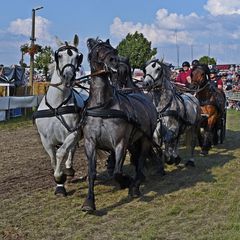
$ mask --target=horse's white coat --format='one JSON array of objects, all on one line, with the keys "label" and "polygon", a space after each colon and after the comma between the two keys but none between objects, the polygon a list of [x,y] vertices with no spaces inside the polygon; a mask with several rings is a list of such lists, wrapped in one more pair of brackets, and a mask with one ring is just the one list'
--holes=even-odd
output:
[{"label": "horse's white coat", "polygon": [[[81,136],[79,128],[73,132],[69,132],[66,128],[60,121],[57,117],[53,117],[39,118],[36,119],[36,125],[44,148],[50,157],[55,179],[58,182],[63,174],[61,167],[61,162],[67,158],[65,165],[67,169],[72,167],[72,160],[75,152],[76,146]],[[67,67],[66,66],[61,76],[60,71],[67,65],[65,64],[71,64],[77,68],[77,52],[73,51],[71,56],[67,53],[67,50],[59,52],[58,56],[59,66],[59,70],[56,69],[56,64],[53,64],[51,68],[54,69],[52,75],[51,82],[48,90],[46,95],[42,100],[37,110],[46,110],[50,108],[46,104],[46,99],[52,108],[56,108],[68,98],[72,93],[72,89],[69,87],[76,70],[71,67]],[[66,122],[69,127],[73,129],[79,124],[80,114],[76,113],[62,115]],[[63,106],[73,105],[73,97]],[[84,103],[83,99],[78,101],[80,106],[83,107]],[[75,40],[73,44],[77,48],[78,41]],[[60,84],[57,86],[50,85],[52,84]],[[62,145],[57,149],[56,147],[57,145]]]},{"label": "horse's white coat", "polygon": [[[193,155],[193,151],[196,143],[197,131],[196,131],[200,117],[200,105],[198,99],[191,94],[187,93],[181,94],[181,97],[177,97],[174,86],[170,81],[170,71],[166,65],[157,61],[151,61],[147,65],[145,69],[146,73],[144,80],[144,84],[149,86],[156,87],[153,93],[153,100],[159,114],[163,113],[162,110],[168,105],[164,112],[166,112],[170,110],[176,113],[179,117],[169,115],[163,116],[157,127],[154,135],[157,141],[160,143],[160,139],[166,137],[163,141],[165,149],[165,154],[168,158],[172,156],[175,158],[178,157],[178,148],[179,136],[185,132],[188,141],[187,146],[189,148],[190,158],[189,160],[194,161]],[[184,125],[181,121],[177,119],[178,117],[182,119],[186,120],[190,124]],[[162,132],[162,128],[165,128],[165,136],[161,136]],[[184,132],[182,129],[183,126]]]}]

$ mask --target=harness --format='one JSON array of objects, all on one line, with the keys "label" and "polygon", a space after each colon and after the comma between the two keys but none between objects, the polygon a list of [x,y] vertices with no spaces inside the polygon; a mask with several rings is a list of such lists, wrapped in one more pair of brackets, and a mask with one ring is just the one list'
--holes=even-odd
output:
[{"label": "harness", "polygon": [[[131,114],[127,114],[127,113],[121,110],[115,109],[106,109],[112,103],[112,99],[109,100],[109,101],[101,105],[92,107],[86,109],[86,116],[96,117],[100,117],[105,119],[110,118],[121,118],[127,121],[128,122],[138,126],[139,128],[140,126],[140,125],[137,120],[135,114],[132,116]],[[120,93],[115,91],[115,88],[113,88],[114,90],[114,96],[116,96],[118,98],[119,95],[123,96],[131,105],[132,110],[134,111],[134,108],[131,103],[128,96],[126,94]]]},{"label": "harness", "polygon": [[[191,122],[187,120],[187,115],[186,108],[183,97],[177,92],[176,92],[174,88],[171,88],[167,90],[171,90],[171,96],[169,100],[165,106],[159,111],[158,112],[158,121],[160,124],[160,133],[163,137],[164,134],[165,136],[163,126],[164,128],[163,120],[164,122],[164,117],[172,117],[176,119],[177,121],[182,123],[179,127],[181,133],[183,127],[193,124]],[[156,92],[154,95],[154,92],[159,91],[164,88],[157,85],[158,83],[157,79],[161,79],[162,76],[163,78],[163,71],[159,72],[155,80],[151,74],[147,74],[144,76],[149,76],[153,81],[154,84],[150,87],[149,88],[150,91],[153,91],[153,97],[156,107],[159,100],[160,99],[157,99]],[[158,60],[150,60],[146,65],[153,63],[158,63],[162,65],[160,61]],[[174,101],[175,101],[176,105],[176,109],[171,109],[171,107]],[[183,114],[180,114],[180,104],[182,104],[183,108]],[[174,131],[173,134],[174,138],[178,138],[177,137]],[[163,142],[163,138],[161,138],[161,146]],[[172,87],[172,83],[170,81],[171,85]]]},{"label": "harness", "polygon": [[[127,113],[121,110],[115,109],[106,109],[111,103],[112,99],[111,99],[106,103],[101,104],[103,105],[95,106],[90,108],[86,108],[84,116],[98,117],[106,119],[109,118],[120,118],[130,123],[134,126],[134,129],[137,129],[151,142],[156,149],[160,155],[161,151],[160,147],[141,127],[141,126],[137,120],[136,115],[127,114]],[[96,71],[94,67],[92,66],[91,65],[92,70],[95,70],[95,72],[91,73],[91,76],[97,76],[103,74],[109,74],[110,72],[111,67],[107,66],[103,61],[104,59],[100,62],[101,58],[100,60],[95,60],[93,61],[104,66],[104,69]],[[115,98],[119,98],[120,95],[125,97],[126,100],[130,102],[132,110],[133,111],[134,111],[134,107],[130,101],[128,95],[120,92],[117,92],[115,88],[113,87]],[[98,52],[98,46],[101,45],[105,45],[106,44],[101,42],[92,47],[88,57],[88,58],[90,62],[93,54],[93,49],[97,49],[96,52]],[[114,52],[115,55],[117,50],[113,48],[107,44],[106,46],[110,49],[104,54],[104,58],[106,58],[110,53]],[[132,139],[135,133],[135,130],[131,133],[131,135],[130,139]],[[141,100],[137,98],[140,102]]]},{"label": "harness", "polygon": [[[66,45],[61,47],[57,50],[56,50],[54,54],[54,58],[56,63],[56,69],[60,78],[63,78],[63,75],[65,68],[70,67],[73,69],[74,74],[71,80],[74,80],[76,76],[76,72],[80,66],[82,62],[83,58],[83,54],[79,52],[77,48],[73,46],[68,45],[68,44],[69,43],[65,42]],[[67,50],[67,54],[70,56],[72,56],[74,50],[77,54],[77,67],[76,67],[72,64],[71,63],[64,65],[62,69],[60,69],[59,64],[59,52]],[[62,79],[61,82],[57,83],[51,83],[48,85],[56,87],[61,85],[62,83],[63,85]]]},{"label": "harness", "polygon": [[[68,114],[80,114],[83,109],[84,108],[79,107],[77,103],[77,100],[75,94],[77,94],[80,96],[76,90],[74,89],[72,89],[70,94],[58,107],[54,108],[48,103],[46,95],[45,97],[45,101],[46,107],[47,105],[49,109],[43,110],[39,110],[33,113],[32,119],[34,124],[34,121],[38,118],[45,118],[56,117],[70,133],[71,133],[77,130],[81,127],[81,119],[79,119],[79,121],[76,127],[72,128],[70,128],[65,119],[63,116],[63,115]],[[65,105],[72,99],[73,99],[74,105],[70,106],[62,106]]]}]

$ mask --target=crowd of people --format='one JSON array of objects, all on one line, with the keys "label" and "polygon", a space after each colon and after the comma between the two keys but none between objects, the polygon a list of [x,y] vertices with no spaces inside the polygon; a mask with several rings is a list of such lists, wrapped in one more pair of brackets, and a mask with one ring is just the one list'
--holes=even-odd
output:
[{"label": "crowd of people", "polygon": [[[222,91],[224,91],[227,97],[232,94],[235,93],[235,94],[239,92],[239,97],[240,95],[240,66],[232,66],[228,69],[224,70],[220,70],[215,66],[208,66],[206,72],[207,76],[209,79],[210,83]],[[193,68],[200,64],[198,60],[193,60],[191,64],[187,61],[182,62],[182,68],[175,70],[172,71],[172,79],[176,84],[177,85],[187,87],[191,84],[191,73]],[[230,100],[231,98],[228,101],[228,108],[233,108],[237,110],[240,110],[240,103],[237,99],[233,100]]]},{"label": "crowd of people", "polygon": [[[224,70],[219,70],[214,66],[209,66],[208,74],[207,72],[209,79],[210,79],[212,84],[214,84],[217,88],[227,92],[227,91],[236,92],[240,91],[240,66],[232,67],[230,69]],[[182,62],[182,68],[175,70],[173,70],[172,75],[172,79],[176,84],[188,87],[190,85],[191,81],[191,72],[194,67],[200,64],[198,60],[193,60],[191,64],[187,61]]]}]

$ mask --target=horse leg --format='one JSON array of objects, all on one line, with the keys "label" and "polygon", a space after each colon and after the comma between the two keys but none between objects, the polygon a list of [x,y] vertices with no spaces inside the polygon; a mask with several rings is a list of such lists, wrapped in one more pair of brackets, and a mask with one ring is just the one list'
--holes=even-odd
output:
[{"label": "horse leg", "polygon": [[129,195],[132,197],[139,197],[141,194],[140,189],[140,185],[145,179],[145,177],[143,173],[144,164],[147,157],[151,148],[151,145],[147,138],[143,138],[139,140],[138,141],[135,145],[136,149],[135,154],[135,165],[136,175],[134,179],[134,180],[130,186],[129,191]]},{"label": "horse leg", "polygon": [[51,161],[51,165],[53,170],[54,171],[56,167],[56,151],[55,146],[54,146],[51,144],[40,134],[40,139],[41,137],[42,144],[45,150],[49,156]]},{"label": "horse leg", "polygon": [[172,164],[178,165],[180,163],[181,159],[179,156],[178,151],[178,147],[177,140],[175,139],[173,139],[171,143],[169,142],[170,143],[165,143],[165,153],[167,159],[169,159],[165,162],[169,165],[173,165]]},{"label": "horse leg", "polygon": [[218,124],[216,124],[213,129],[213,145],[217,145],[218,143]]},{"label": "horse leg", "polygon": [[75,170],[73,168],[73,160],[76,149],[76,146],[75,146],[71,149],[69,150],[71,151],[69,151],[67,159],[65,163],[65,167],[64,174],[68,175],[67,176],[67,179],[71,180],[74,176],[75,174]]},{"label": "horse leg", "polygon": [[186,142],[187,152],[189,153],[190,157],[186,163],[185,166],[188,166],[195,167],[194,151],[195,149],[197,138],[197,128],[194,126],[190,126],[186,131]]},{"label": "horse leg", "polygon": [[157,173],[161,175],[162,176],[164,176],[166,174],[164,168],[164,161],[162,159],[162,151],[161,149],[157,149],[155,153],[155,151],[153,147],[151,145],[151,147],[148,154],[148,158],[155,161],[157,165]]},{"label": "horse leg", "polygon": [[211,147],[212,138],[212,134],[210,130],[207,128],[206,128],[203,134],[203,142],[202,149],[200,153],[200,154],[205,156],[206,155],[207,155]]},{"label": "horse leg", "polygon": [[207,155],[212,145],[213,139],[214,125],[215,127],[217,117],[215,113],[208,118],[208,124],[205,128],[204,130],[203,141],[202,149],[201,154],[203,155]]},{"label": "horse leg", "polygon": [[94,182],[96,178],[96,147],[94,142],[89,139],[85,138],[84,149],[85,147],[85,152],[87,157],[88,163],[88,193],[86,198],[82,206],[82,211],[89,212],[94,212],[92,211],[96,210],[95,203],[94,184]]},{"label": "horse leg", "polygon": [[109,176],[112,177],[113,175],[115,164],[116,160],[115,162],[115,153],[112,151],[107,160],[107,171]]},{"label": "horse leg", "polygon": [[128,188],[129,188],[132,183],[133,179],[128,175],[124,175],[122,172],[122,169],[126,154],[127,148],[126,149],[126,144],[124,144],[123,140],[116,146],[115,151],[115,159],[116,161],[114,171],[114,178],[119,184],[121,188],[121,189]]},{"label": "horse leg", "polygon": [[57,195],[61,195],[66,196],[67,194],[65,189],[64,184],[66,180],[66,176],[61,169],[61,164],[63,159],[66,157],[70,150],[75,148],[78,138],[78,132],[76,131],[67,136],[64,142],[58,150],[57,149],[56,156],[56,168],[54,172],[54,174],[55,182],[57,183],[57,187],[55,193]]}]

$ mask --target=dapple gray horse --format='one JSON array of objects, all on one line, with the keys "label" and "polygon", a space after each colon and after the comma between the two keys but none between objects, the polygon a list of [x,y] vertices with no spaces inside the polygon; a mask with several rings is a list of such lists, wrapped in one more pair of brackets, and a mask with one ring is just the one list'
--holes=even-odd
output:
[{"label": "dapple gray horse", "polygon": [[[53,65],[54,69],[48,91],[42,100],[37,110],[34,114],[36,125],[44,148],[50,157],[52,167],[54,171],[54,177],[57,184],[55,194],[67,195],[64,187],[64,183],[66,179],[66,175],[74,175],[74,171],[72,167],[72,161],[78,141],[81,137],[80,122],[81,117],[80,114],[81,110],[84,106],[84,101],[87,97],[84,93],[80,94],[76,94],[72,87],[75,80],[76,72],[80,65],[83,57],[77,48],[79,40],[76,34],[72,45],[66,42],[64,43],[58,41],[59,48],[55,53],[55,64]],[[67,158],[65,172],[62,171],[61,166],[62,161]]]},{"label": "dapple gray horse", "polygon": [[[114,171],[115,180],[119,183],[122,188],[129,188],[129,194],[134,197],[139,196],[140,192],[139,188],[141,183],[144,178],[143,169],[144,162],[151,145],[151,141],[157,122],[157,113],[155,108],[151,101],[142,94],[129,94],[127,95],[121,94],[110,84],[109,79],[110,68],[116,70],[117,66],[117,51],[109,43],[109,41],[104,42],[100,40],[88,39],[87,43],[89,51],[88,59],[90,63],[91,71],[90,93],[89,100],[86,107],[85,123],[83,127],[84,139],[84,146],[88,162],[88,178],[89,184],[87,197],[82,207],[82,211],[91,211],[95,210],[95,204],[94,183],[96,176],[96,153],[97,149],[106,150],[114,153],[116,161]],[[123,174],[122,169],[127,149],[129,149],[135,160],[135,165],[136,175],[134,179],[127,175]]]},{"label": "dapple gray horse", "polygon": [[194,150],[197,139],[197,133],[201,117],[200,113],[201,111],[198,99],[189,93],[180,94],[176,92],[175,85],[170,80],[170,68],[162,62],[157,59],[153,59],[146,63],[144,71],[145,72],[144,85],[149,87],[152,96],[153,102],[157,109],[159,119],[157,128],[154,135],[159,142],[163,141],[165,149],[166,162],[170,164],[176,163],[176,165],[180,163],[181,159],[178,152],[179,139],[182,134],[186,132],[187,145],[190,157],[186,164],[190,166],[195,166],[194,161]]}]

